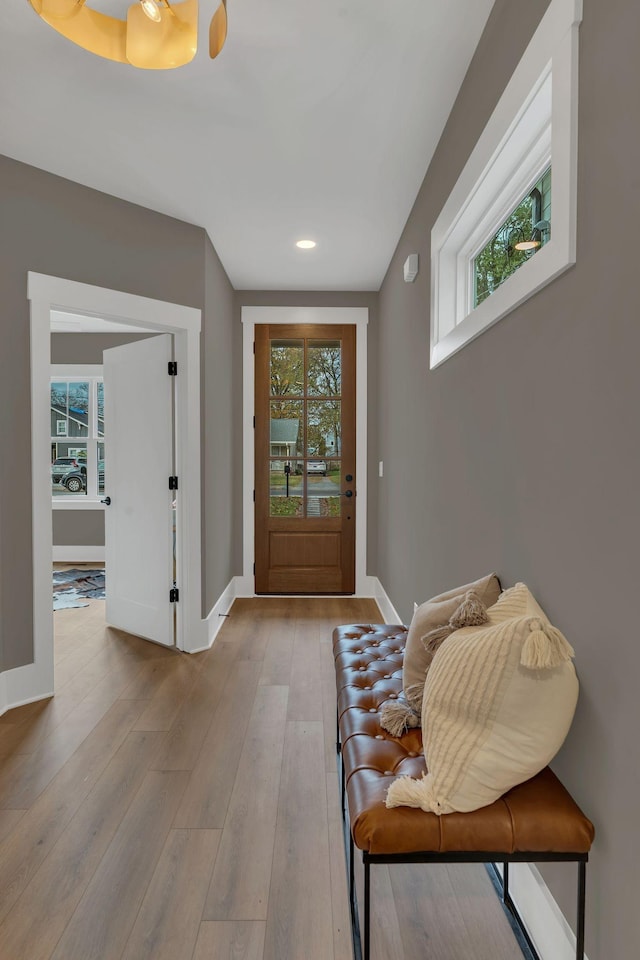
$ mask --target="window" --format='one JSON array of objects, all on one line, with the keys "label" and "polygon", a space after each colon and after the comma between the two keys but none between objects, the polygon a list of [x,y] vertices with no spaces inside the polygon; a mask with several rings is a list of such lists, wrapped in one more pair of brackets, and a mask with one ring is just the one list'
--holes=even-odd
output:
[{"label": "window", "polygon": [[63,501],[74,503],[97,500],[104,492],[104,384],[95,371],[76,376],[62,375],[52,375],[50,388],[51,450],[51,489],[54,502],[59,504]]},{"label": "window", "polygon": [[551,170],[549,167],[531,190],[527,193],[489,241],[472,261],[474,298],[473,303],[474,309],[499,288],[501,284],[548,242],[551,230]]},{"label": "window", "polygon": [[[431,236],[431,368],[436,367],[575,263],[577,168],[578,29],[582,18],[582,0],[552,0],[534,35],[434,225]],[[526,250],[519,245],[528,241],[537,245]]]}]

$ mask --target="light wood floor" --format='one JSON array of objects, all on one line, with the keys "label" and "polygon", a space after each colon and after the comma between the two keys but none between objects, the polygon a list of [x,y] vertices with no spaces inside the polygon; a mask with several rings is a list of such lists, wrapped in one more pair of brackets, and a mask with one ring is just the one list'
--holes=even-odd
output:
[{"label": "light wood floor", "polygon": [[[380,621],[372,600],[274,598],[237,600],[211,651],[193,656],[181,655],[104,626],[104,602],[92,601],[86,609],[56,611],[56,698],[14,710],[0,718],[0,957],[4,960],[344,960],[351,960],[351,947],[335,750],[335,691],[330,636],[335,623]],[[372,867],[373,960],[522,960],[483,867]]]}]

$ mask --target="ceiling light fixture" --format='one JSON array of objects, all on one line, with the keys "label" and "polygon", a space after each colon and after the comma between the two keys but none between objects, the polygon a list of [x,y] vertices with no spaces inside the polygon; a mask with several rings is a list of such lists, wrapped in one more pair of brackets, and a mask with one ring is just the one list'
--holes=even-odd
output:
[{"label": "ceiling light fixture", "polygon": [[527,239],[522,239],[514,244],[514,249],[521,251],[529,251],[534,250],[541,246],[543,241],[543,234],[549,233],[550,225],[549,221],[545,220],[539,220],[534,224],[531,237]]},{"label": "ceiling light fixture", "polygon": [[140,0],[140,4],[144,12],[149,19],[157,23],[161,22],[162,18],[160,11],[155,1],[156,0]]},{"label": "ceiling light fixture", "polygon": [[296,242],[296,246],[301,249],[311,249],[316,246],[316,242],[312,240],[308,239],[304,239]]},{"label": "ceiling light fixture", "polygon": [[[108,59],[146,69],[170,69],[187,64],[194,58],[198,45],[198,0],[137,0],[128,6],[125,19],[119,19],[92,9],[85,0],[28,0],[35,12],[57,32],[89,52]],[[209,55],[214,59],[223,48],[227,34],[226,0],[221,0],[210,22],[209,35]],[[127,1],[123,0],[123,12]]]}]

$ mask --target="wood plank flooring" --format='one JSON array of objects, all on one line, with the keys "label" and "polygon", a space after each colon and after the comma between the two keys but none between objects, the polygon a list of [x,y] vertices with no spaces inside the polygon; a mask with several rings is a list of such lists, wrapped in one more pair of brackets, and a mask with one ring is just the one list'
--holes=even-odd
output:
[{"label": "wood plank flooring", "polygon": [[[381,620],[374,601],[345,598],[318,599],[260,598],[237,600],[211,651],[192,656],[182,655],[104,626],[104,602],[56,613],[56,696],[52,700],[19,708],[0,717],[0,957],[4,960],[352,960],[335,743],[335,689],[330,636],[334,624]],[[372,867],[372,960],[521,960],[521,954],[482,866],[428,866]]]}]

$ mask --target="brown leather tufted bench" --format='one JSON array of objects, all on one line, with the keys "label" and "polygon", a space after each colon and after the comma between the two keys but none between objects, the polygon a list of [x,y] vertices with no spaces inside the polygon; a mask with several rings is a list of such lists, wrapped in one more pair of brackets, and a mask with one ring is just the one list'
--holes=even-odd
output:
[{"label": "brown leather tufted bench", "polygon": [[418,779],[426,770],[420,729],[412,729],[399,738],[393,737],[379,726],[379,709],[386,700],[399,696],[402,689],[402,664],[407,628],[400,625],[342,625],[334,630],[333,639],[337,692],[337,743],[342,762],[343,813],[346,799],[350,826],[349,857],[350,891],[354,940],[357,944],[358,918],[354,879],[354,845],[362,851],[364,870],[364,960],[369,960],[370,865],[376,863],[421,862],[443,863],[460,862],[502,863],[503,867],[502,896],[532,951],[537,956],[509,894],[509,862],[573,861],[578,863],[578,916],[576,940],[576,960],[584,959],[584,933],[586,864],[595,829],[549,767],[530,780],[512,789],[496,802],[475,812],[438,815],[407,807],[385,808],[386,790],[395,777],[406,774]]}]

